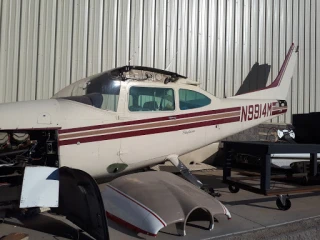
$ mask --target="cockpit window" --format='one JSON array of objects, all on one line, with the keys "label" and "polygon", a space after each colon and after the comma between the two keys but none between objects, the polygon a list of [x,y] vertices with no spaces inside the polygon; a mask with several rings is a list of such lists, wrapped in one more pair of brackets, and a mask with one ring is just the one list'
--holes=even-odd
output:
[{"label": "cockpit window", "polygon": [[134,87],[134,86],[130,88],[129,95],[129,110],[133,112],[138,111],[171,111],[175,109],[174,94],[173,89],[169,88],[142,87]]},{"label": "cockpit window", "polygon": [[109,71],[102,74],[100,74],[88,81],[86,86],[81,86],[84,90],[81,94],[65,97],[60,98],[71,100],[89,105],[105,110],[117,111],[119,95],[120,92],[121,80],[120,76],[111,71]]},{"label": "cockpit window", "polygon": [[179,101],[180,109],[182,110],[186,110],[190,109],[199,108],[210,104],[211,103],[211,99],[204,95],[198,92],[190,90],[184,89],[179,89]]},{"label": "cockpit window", "polygon": [[92,80],[88,82],[87,91],[86,90],[87,95],[92,96],[96,96],[96,100],[98,101],[96,107],[106,110],[117,111],[118,102],[120,90],[121,82],[121,80],[115,79],[110,78],[108,79],[103,78],[103,74],[102,76]]}]

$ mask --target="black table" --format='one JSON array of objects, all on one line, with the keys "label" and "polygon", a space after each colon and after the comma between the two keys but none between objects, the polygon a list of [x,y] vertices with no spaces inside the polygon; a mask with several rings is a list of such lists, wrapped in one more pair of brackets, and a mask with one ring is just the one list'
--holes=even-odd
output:
[{"label": "black table", "polygon": [[[310,154],[310,169],[305,179],[313,179],[318,178],[317,153],[320,153],[320,145],[316,144],[306,144],[286,143],[264,142],[249,142],[227,141],[223,141],[225,157],[223,172],[223,182],[229,184],[229,190],[234,193],[235,193],[242,189],[259,194],[268,195],[278,195],[279,201],[285,205],[285,202],[290,200],[288,198],[283,196],[283,194],[307,192],[320,191],[320,185],[304,186],[297,186],[292,188],[270,189],[270,180],[283,179],[284,175],[271,175],[271,154],[279,153],[306,153]],[[260,187],[257,187],[245,182],[247,180],[259,180],[259,177],[255,176],[251,177],[231,177],[232,163],[232,157],[234,153],[250,154],[261,158],[260,167]],[[287,175],[285,178],[289,178]],[[286,208],[281,210],[287,210]]]}]

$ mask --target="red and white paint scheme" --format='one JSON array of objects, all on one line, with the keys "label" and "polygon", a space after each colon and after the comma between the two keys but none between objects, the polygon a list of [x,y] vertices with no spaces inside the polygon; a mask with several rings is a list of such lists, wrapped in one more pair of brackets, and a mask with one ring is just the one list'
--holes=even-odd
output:
[{"label": "red and white paint scheme", "polygon": [[[286,99],[298,54],[293,43],[287,54],[278,76],[270,86],[257,91],[222,99],[216,97],[201,89],[197,83],[177,74],[157,69],[142,67],[128,66],[115,69],[80,80],[61,90],[52,99],[0,104],[0,129],[1,133],[24,132],[31,135],[33,131],[49,131],[51,139],[55,144],[49,146],[55,148],[56,154],[52,164],[57,167],[66,166],[85,171],[96,178],[112,176],[132,170],[158,164],[166,161],[167,156],[174,154],[179,156],[210,144],[228,136],[252,127],[287,112]],[[170,106],[159,106],[165,103]]]},{"label": "red and white paint scheme", "polygon": [[[181,235],[185,235],[184,227],[189,215],[197,208],[207,209],[210,214],[210,223],[209,230],[213,228],[213,214],[223,214],[230,218],[230,213],[225,206],[211,196],[211,192],[179,161],[179,156],[203,147],[283,114],[287,111],[286,99],[298,54],[293,43],[276,78],[268,87],[257,91],[222,99],[216,97],[200,88],[198,83],[176,73],[148,67],[128,66],[112,69],[78,81],[61,90],[51,99],[0,104],[0,175],[2,179],[11,179],[12,175],[18,174],[18,180],[11,183],[15,188],[20,184],[22,188],[22,197],[14,187],[11,194],[1,194],[1,190],[8,186],[0,181],[0,203],[10,209],[12,202],[28,207],[59,207],[79,225],[98,239],[105,239],[107,228],[104,216],[106,210],[109,217],[141,232],[154,235],[163,227],[171,223],[176,223]],[[184,181],[172,174],[166,175],[162,172],[144,172],[139,175],[128,174],[133,170],[156,165],[170,160],[188,181]],[[115,178],[102,192],[102,199],[95,179]],[[55,183],[56,188],[48,198],[46,186],[52,186],[52,181],[60,181]],[[36,174],[44,168],[48,168],[45,174]],[[58,204],[60,194],[67,197]],[[182,209],[181,211],[168,211],[168,206],[175,210]],[[7,200],[6,196],[14,196],[14,199]],[[23,176],[24,172],[32,173]],[[25,170],[32,167],[32,171]],[[163,200],[167,201],[164,206]]]}]

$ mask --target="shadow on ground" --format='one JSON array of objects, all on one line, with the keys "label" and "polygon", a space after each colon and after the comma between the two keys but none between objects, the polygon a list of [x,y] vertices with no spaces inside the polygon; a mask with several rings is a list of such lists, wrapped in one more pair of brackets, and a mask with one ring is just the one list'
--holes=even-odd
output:
[{"label": "shadow on ground", "polygon": [[[70,225],[56,218],[57,217],[48,213],[40,214],[33,217],[23,217],[16,213],[12,213],[9,218],[6,218],[5,223],[14,226],[18,226],[24,228],[26,228],[58,237],[69,239],[86,240],[92,240],[94,239],[82,230],[72,226],[73,225],[70,221]],[[112,221],[108,219],[108,228],[111,228],[115,230],[123,233],[137,239],[144,239],[135,232],[120,226]]]},{"label": "shadow on ground", "polygon": [[[10,218],[6,218],[5,223],[12,225],[30,229],[40,232],[46,233],[55,236],[69,239],[90,240],[94,239],[87,235],[82,231],[71,226],[53,217],[43,214],[39,214],[39,215],[32,217],[27,218],[16,215],[14,215]],[[16,222],[18,218],[19,222]]]}]

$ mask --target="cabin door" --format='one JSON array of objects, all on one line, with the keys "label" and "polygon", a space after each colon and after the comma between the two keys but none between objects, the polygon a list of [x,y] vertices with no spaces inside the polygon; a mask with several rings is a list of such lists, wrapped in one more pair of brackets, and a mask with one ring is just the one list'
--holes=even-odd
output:
[{"label": "cabin door", "polygon": [[[164,158],[169,154],[172,154],[175,150],[177,143],[175,127],[176,128],[175,96],[174,89],[170,88],[163,84],[163,87],[150,87],[134,86],[128,87],[127,116],[130,120],[130,124],[124,127],[125,129],[125,133],[123,138],[121,138],[121,145],[119,153],[121,160],[128,164],[132,164],[141,166],[150,164]],[[142,161],[148,161],[148,163],[144,162]]]}]

